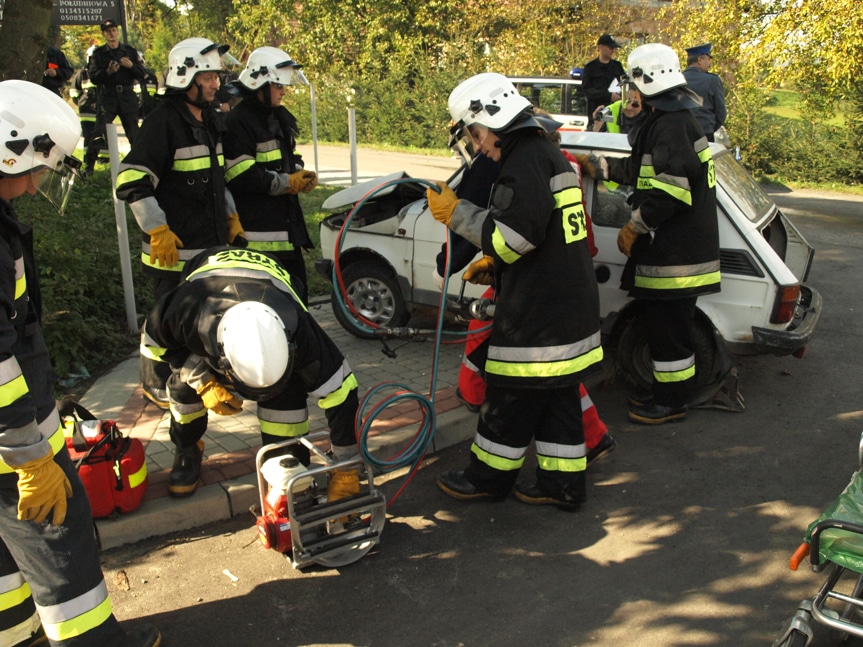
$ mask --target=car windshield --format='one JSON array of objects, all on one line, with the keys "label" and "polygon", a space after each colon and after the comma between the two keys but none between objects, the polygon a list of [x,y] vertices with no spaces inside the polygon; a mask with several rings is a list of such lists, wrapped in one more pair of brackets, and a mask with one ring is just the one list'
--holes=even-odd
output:
[{"label": "car windshield", "polygon": [[717,174],[720,178],[721,185],[744,215],[753,223],[758,222],[763,216],[769,212],[773,205],[771,200],[745,168],[728,152],[723,152],[714,157]]}]

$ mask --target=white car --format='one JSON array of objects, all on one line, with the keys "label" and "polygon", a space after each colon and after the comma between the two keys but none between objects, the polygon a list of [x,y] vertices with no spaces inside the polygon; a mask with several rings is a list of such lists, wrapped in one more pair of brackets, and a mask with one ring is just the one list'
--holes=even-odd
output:
[{"label": "white car", "polygon": [[[817,291],[805,283],[814,255],[812,247],[725,146],[711,144],[717,175],[717,217],[719,222],[722,292],[697,299],[696,362],[700,403],[715,397],[719,388],[730,390],[728,408],[743,408],[730,379],[737,377],[729,354],[802,355],[819,319],[823,301]],[[354,205],[373,188],[390,182],[355,212],[343,236],[340,259],[341,274],[351,302],[364,317],[382,327],[404,327],[415,308],[439,304],[440,293],[433,283],[432,272],[447,230],[427,210],[424,185],[404,180],[405,174],[395,174],[335,193],[323,205],[325,209]],[[599,288],[605,352],[615,360],[615,368],[636,386],[647,387],[652,381],[652,363],[640,319],[639,303],[618,288],[626,257],[618,251],[616,241],[619,228],[629,221],[631,210],[626,200],[632,188],[597,182],[585,174],[584,196],[599,251],[593,260]],[[580,132],[565,134],[563,146],[571,152],[625,157],[630,153],[626,135]],[[331,280],[336,239],[349,210],[325,218],[320,228],[322,255],[317,270]],[[360,331],[333,298],[336,316],[346,329],[359,336],[372,336],[367,328]],[[463,287],[459,273],[450,279],[448,293],[455,298]],[[486,287],[466,284],[464,298],[478,298]],[[457,187],[461,170],[448,181]]]}]

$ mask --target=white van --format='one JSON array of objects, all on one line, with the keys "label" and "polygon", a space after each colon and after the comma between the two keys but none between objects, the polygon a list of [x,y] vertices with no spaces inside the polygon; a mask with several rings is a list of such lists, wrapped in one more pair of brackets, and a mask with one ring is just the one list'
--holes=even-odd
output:
[{"label": "white van", "polygon": [[[722,283],[721,292],[697,298],[696,363],[701,398],[711,398],[734,371],[730,354],[802,355],[816,327],[823,306],[820,294],[806,282],[815,251],[727,148],[711,143],[717,173],[716,208],[719,225]],[[425,187],[403,179],[405,174],[394,174],[334,193],[322,206],[333,209],[353,205],[374,188],[386,182],[392,183],[355,213],[344,235],[340,258],[342,276],[351,302],[364,317],[380,326],[403,327],[417,306],[437,306],[441,295],[431,280],[435,259],[445,239],[445,228],[433,219],[425,201]],[[617,231],[630,219],[631,209],[626,201],[631,187],[607,185],[584,176],[585,203],[591,216],[598,253],[593,260],[599,287],[604,350],[615,362],[615,369],[636,386],[647,388],[652,381],[652,363],[641,323],[640,304],[618,288],[626,257],[617,250]],[[624,157],[631,152],[625,135],[582,132],[570,134],[563,146],[572,152]],[[325,218],[320,227],[322,256],[316,269],[331,280],[336,240],[348,211]],[[374,337],[359,330],[334,302],[337,319],[354,335]],[[464,298],[479,298],[486,286],[464,284]],[[449,294],[455,298],[463,287],[458,273],[449,282]],[[450,186],[458,186],[461,170],[449,180]],[[742,408],[742,402],[732,400],[727,407]]]}]

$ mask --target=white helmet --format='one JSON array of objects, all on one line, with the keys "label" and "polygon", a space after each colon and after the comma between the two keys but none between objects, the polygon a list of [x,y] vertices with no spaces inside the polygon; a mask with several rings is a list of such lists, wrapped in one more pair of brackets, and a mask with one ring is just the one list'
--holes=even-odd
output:
[{"label": "white helmet", "polygon": [[308,85],[308,81],[300,69],[302,66],[292,59],[287,53],[274,47],[266,46],[256,49],[251,53],[245,67],[239,75],[239,83],[249,90],[257,90],[269,83],[275,83],[283,85],[301,84]]},{"label": "white helmet", "polygon": [[256,301],[244,301],[229,308],[222,317],[217,330],[217,341],[221,358],[221,367],[238,387],[253,392],[262,392],[275,386],[290,376],[293,354],[284,322],[272,307]]},{"label": "white helmet", "polygon": [[635,85],[644,97],[653,97],[672,89],[686,85],[686,79],[681,71],[679,57],[671,48],[663,44],[653,43],[639,46],[632,51],[628,58],[626,72],[628,81]]},{"label": "white helmet", "polygon": [[209,71],[219,71],[223,69],[222,56],[229,49],[229,45],[218,45],[205,38],[190,38],[182,41],[173,47],[169,54],[168,61],[168,69],[166,77],[166,87],[175,90],[185,90],[189,88],[193,81],[196,74]]},{"label": "white helmet", "polygon": [[65,207],[76,171],[82,163],[72,156],[81,134],[80,122],[74,110],[60,97],[40,85],[23,80],[7,80],[0,82],[0,161],[0,176],[16,177],[44,169],[48,171],[34,176],[34,182],[40,192],[48,198],[62,214]]},{"label": "white helmet", "polygon": [[456,128],[478,125],[483,126],[493,131],[504,131],[521,117],[532,112],[532,105],[528,99],[520,95],[510,80],[501,74],[493,73],[481,73],[462,82],[451,92],[448,101],[448,107]]}]

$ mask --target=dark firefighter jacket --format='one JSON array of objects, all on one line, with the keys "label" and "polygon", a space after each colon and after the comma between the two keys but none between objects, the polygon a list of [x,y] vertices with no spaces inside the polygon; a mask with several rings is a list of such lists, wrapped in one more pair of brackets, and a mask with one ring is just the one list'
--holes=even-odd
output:
[{"label": "dark firefighter jacket", "polygon": [[651,231],[638,237],[633,246],[621,286],[637,298],[660,299],[683,298],[718,292],[720,287],[719,239],[715,197],[715,169],[708,142],[696,120],[689,111],[664,112],[656,110],[641,124],[629,158],[608,159],[610,179],[635,186],[632,208],[640,211],[641,220]]},{"label": "dark firefighter jacket", "polygon": [[577,384],[598,367],[602,357],[599,323],[599,298],[587,237],[586,221],[578,176],[557,146],[532,129],[521,129],[503,138],[500,174],[492,193],[490,209],[483,209],[462,199],[454,210],[451,227],[459,234],[481,246],[484,254],[492,256],[495,262],[496,309],[485,370],[488,383],[495,386],[521,388],[552,387]]},{"label": "dark firefighter jacket", "polygon": [[78,107],[79,114],[81,121],[88,121],[95,122],[96,110],[96,87],[90,79],[86,66],[78,70],[72,80],[72,84],[69,91],[70,96]]},{"label": "dark firefighter jacket", "polygon": [[23,464],[46,455],[50,446],[54,454],[66,446],[52,390],[54,375],[39,323],[41,304],[32,247],[32,229],[18,220],[10,203],[0,198],[0,483],[18,478],[12,471]]},{"label": "dark firefighter jacket", "polygon": [[253,96],[245,98],[234,108],[227,113],[225,118],[227,129],[224,138],[227,183],[235,200],[238,212],[251,248],[274,252],[313,247],[297,196],[284,193],[288,175],[303,169],[302,158],[295,150],[297,129],[296,119],[284,107],[272,108],[261,103]]},{"label": "dark firefighter jacket", "polygon": [[219,247],[204,252],[187,264],[180,284],[156,304],[145,322],[142,353],[168,362],[184,383],[197,390],[213,378],[248,399],[259,401],[271,400],[285,384],[276,385],[271,393],[245,393],[240,385],[233,384],[219,366],[220,354],[217,347],[217,326],[223,314],[231,307],[242,301],[257,301],[273,307],[285,324],[293,355],[291,380],[299,380],[307,393],[326,414],[333,441],[341,446],[355,443],[354,421],[358,400],[356,395],[357,381],[343,355],[308,312],[292,288],[289,275],[274,257],[254,250]]},{"label": "dark firefighter jacket", "polygon": [[[176,276],[183,268],[183,264],[205,249],[227,243],[227,215],[234,210],[233,200],[225,185],[221,138],[224,128],[219,114],[207,107],[203,111],[204,122],[196,121],[185,105],[183,95],[169,95],[144,121],[134,145],[121,164],[117,180],[117,197],[127,201],[142,231],[142,262],[152,272],[166,276]],[[150,264],[149,231],[166,223],[184,244],[178,249],[180,262],[168,268]]]}]

